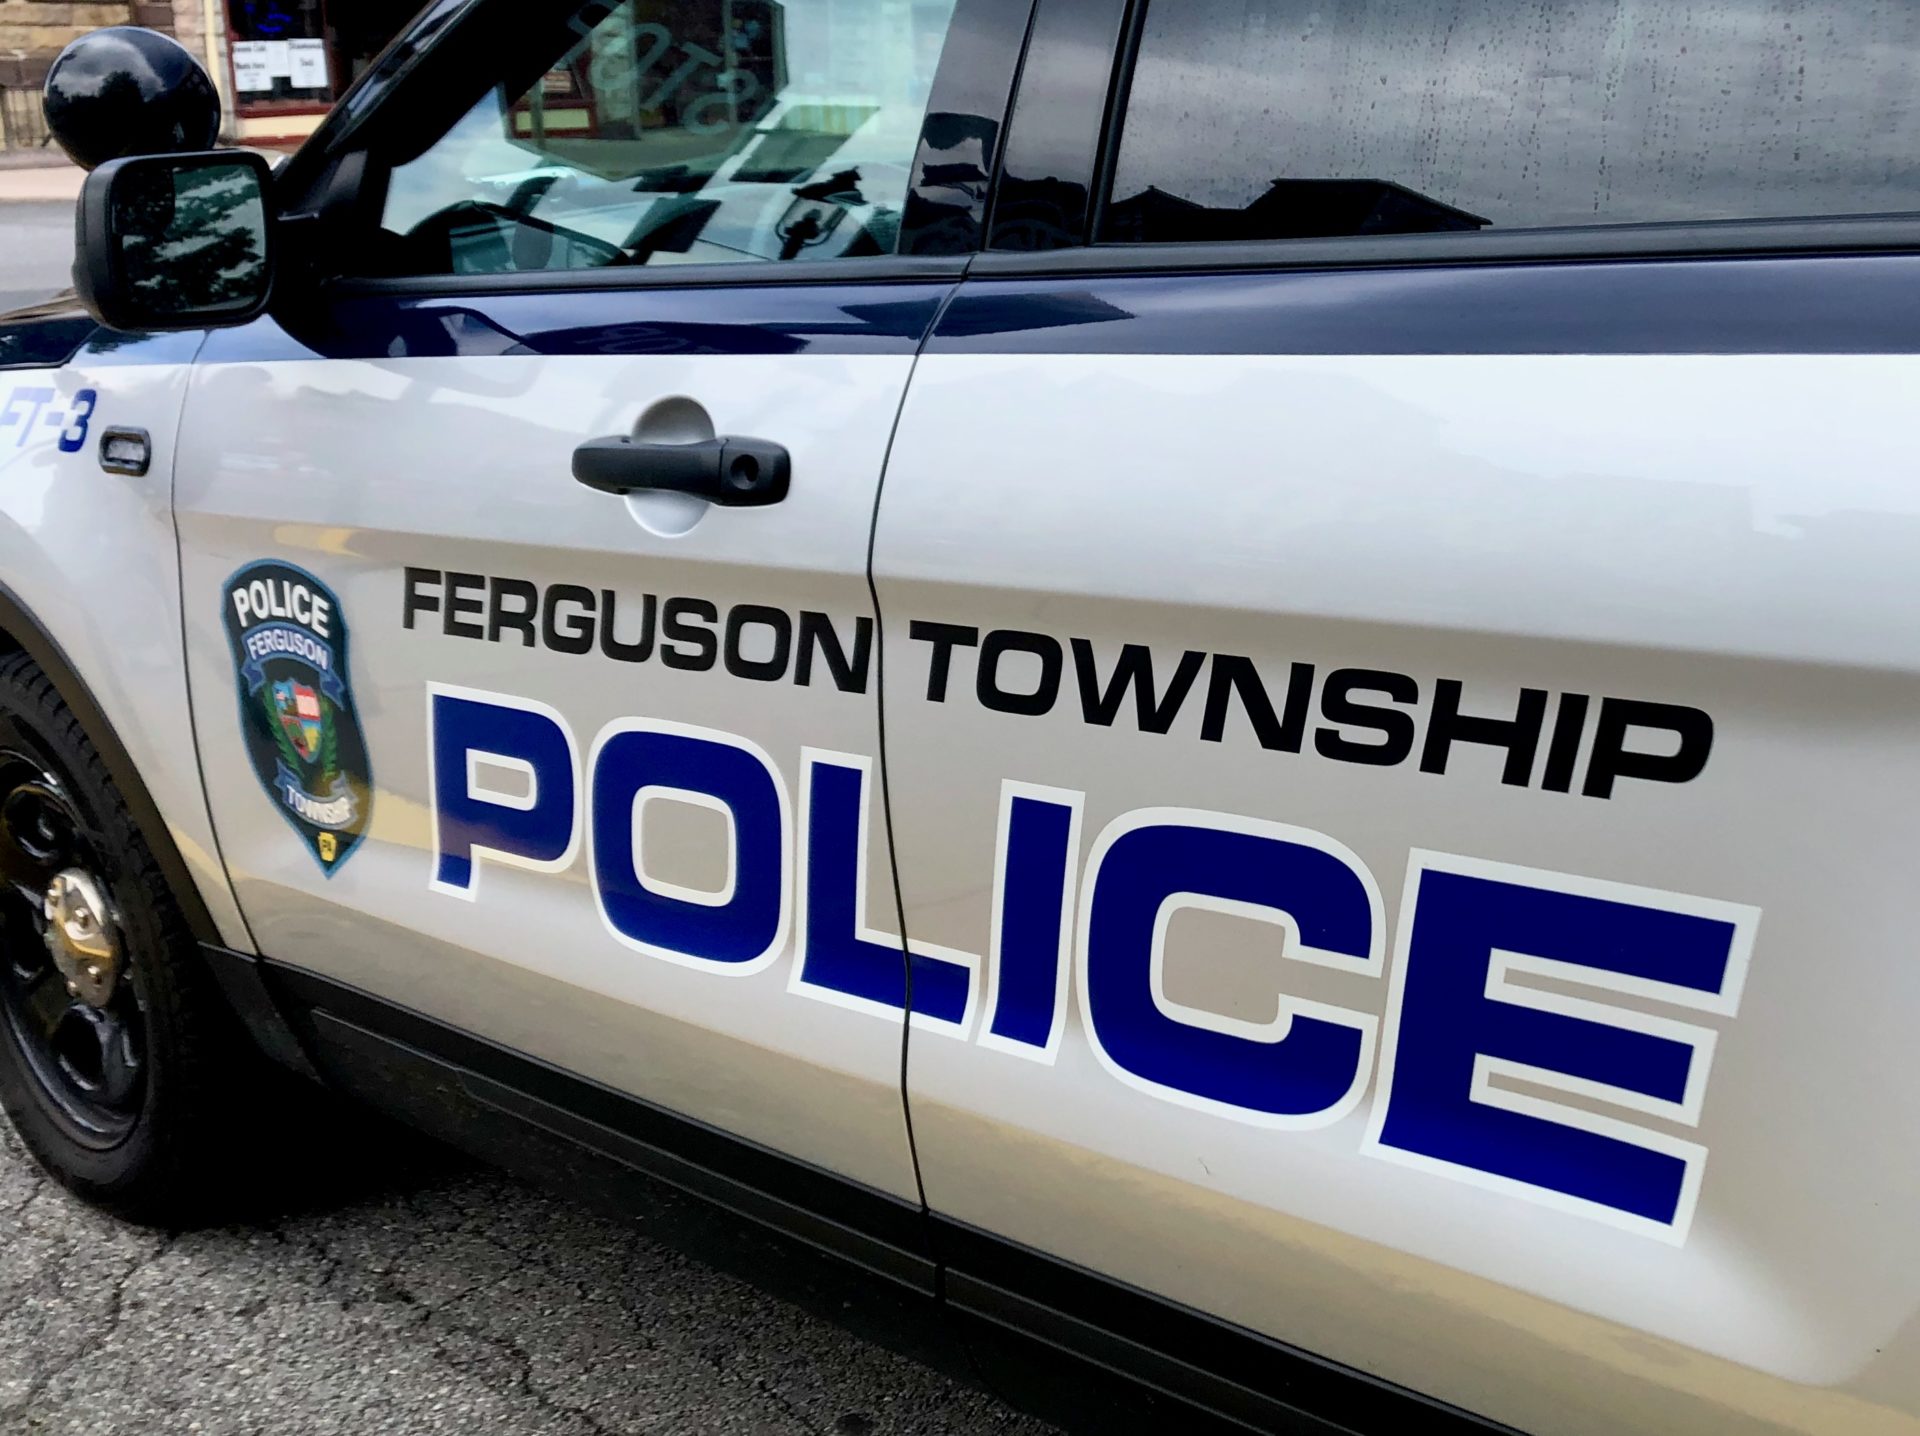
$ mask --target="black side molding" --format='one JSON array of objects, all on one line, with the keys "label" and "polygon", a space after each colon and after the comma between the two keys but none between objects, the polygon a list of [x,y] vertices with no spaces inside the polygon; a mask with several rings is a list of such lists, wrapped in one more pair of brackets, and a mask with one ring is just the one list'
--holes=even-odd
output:
[{"label": "black side molding", "polygon": [[[1125,1432],[1277,1431],[1312,1436],[1376,1432],[1388,1436],[1514,1436],[1510,1429],[990,1235],[593,1082],[317,974],[263,960],[259,972],[329,1082],[483,1158],[621,1210],[647,1212],[649,1227],[724,1269],[967,1381],[986,1380],[999,1394],[1066,1427],[1111,1436]],[[718,1223],[659,1217],[662,1185],[729,1214]],[[768,1258],[731,1216],[744,1216],[814,1262],[789,1266]]]},{"label": "black side molding", "polygon": [[966,1321],[970,1344],[990,1381],[1009,1386],[1031,1368],[1034,1342],[1057,1354],[1045,1370],[1049,1389],[1023,1393],[1019,1402],[1052,1420],[1071,1423],[1072,1411],[1061,1401],[1062,1377],[1077,1375],[1081,1388],[1072,1405],[1083,1405],[1101,1387],[1121,1383],[1183,1406],[1199,1406],[1226,1429],[1299,1433],[1416,1433],[1420,1436],[1519,1436],[1512,1429],[1003,1239],[935,1215],[932,1219],[947,1304]]},{"label": "black side molding", "polygon": [[1920,217],[1899,214],[1830,217],[1817,219],[1666,222],[1536,230],[1493,230],[1296,239],[1110,244],[1029,252],[1002,250],[975,256],[970,277],[1085,277],[1115,274],[1249,273],[1443,266],[1503,266],[1620,260],[1883,254],[1910,254],[1920,251]]},{"label": "black side molding", "polygon": [[267,981],[328,1084],[487,1162],[621,1217],[642,1222],[648,1234],[750,1284],[972,1386],[981,1384],[938,1300],[921,1209],[607,1089],[347,986],[284,965],[262,963]]},{"label": "black side molding", "polygon": [[474,1036],[356,989],[296,968],[268,963],[267,982],[303,1033],[325,1074],[346,1086],[355,1086],[354,1058],[378,1044],[391,1060],[433,1069],[435,1082],[449,1085],[474,1104],[607,1157],[682,1190],[776,1229],[906,1288],[931,1297],[935,1289],[935,1267],[928,1253],[921,1208]]},{"label": "black side molding", "polygon": [[201,943],[202,958],[231,1009],[263,1053],[273,1061],[310,1080],[320,1083],[321,1077],[266,984],[258,958],[208,943]]}]

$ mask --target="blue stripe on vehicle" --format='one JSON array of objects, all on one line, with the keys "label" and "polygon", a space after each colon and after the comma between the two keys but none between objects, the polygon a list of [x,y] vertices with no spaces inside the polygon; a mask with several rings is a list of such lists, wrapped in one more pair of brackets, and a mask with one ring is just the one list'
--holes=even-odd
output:
[{"label": "blue stripe on vehicle", "polygon": [[205,338],[204,331],[196,330],[171,333],[124,333],[98,328],[72,362],[90,370],[110,366],[187,365],[193,361]]},{"label": "blue stripe on vehicle", "polygon": [[1897,255],[1768,257],[1252,273],[1244,272],[970,280],[945,311],[928,353],[1307,354],[1622,354],[1907,353],[1920,351],[1920,256]]},{"label": "blue stripe on vehicle", "polygon": [[951,285],[943,283],[604,289],[469,295],[341,297],[298,326],[298,337],[270,319],[213,335],[200,359],[209,364],[324,359],[402,359],[423,357],[706,355],[911,354],[917,350]]},{"label": "blue stripe on vehicle", "polygon": [[[1350,354],[1595,354],[1920,353],[1920,256],[1890,254],[1547,263],[1409,268],[977,279],[962,284],[929,346],[932,353]],[[939,281],[855,285],[757,285],[562,290],[474,295],[367,295],[337,298],[294,335],[270,319],[213,335],[199,357],[203,363],[510,355],[912,354],[951,287]],[[90,363],[184,362],[195,335],[97,341],[79,357]]]}]

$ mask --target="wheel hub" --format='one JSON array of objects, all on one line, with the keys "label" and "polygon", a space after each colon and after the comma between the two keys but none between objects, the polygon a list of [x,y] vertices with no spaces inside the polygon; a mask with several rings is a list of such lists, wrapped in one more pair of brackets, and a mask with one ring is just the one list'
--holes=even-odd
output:
[{"label": "wheel hub", "polygon": [[45,939],[49,953],[70,994],[96,1009],[107,1007],[113,995],[120,968],[120,952],[112,934],[107,899],[99,882],[81,868],[69,868],[52,877],[44,897]]}]

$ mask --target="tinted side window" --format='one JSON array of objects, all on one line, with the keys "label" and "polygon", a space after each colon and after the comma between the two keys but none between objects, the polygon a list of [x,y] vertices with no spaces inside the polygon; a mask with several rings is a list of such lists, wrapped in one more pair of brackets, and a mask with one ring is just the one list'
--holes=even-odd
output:
[{"label": "tinted side window", "polygon": [[1190,0],[1153,0],[1146,15],[1102,239],[1117,242],[1283,238],[1920,211],[1920,4],[1905,0]]},{"label": "tinted side window", "polygon": [[[610,7],[600,0],[581,11],[572,46],[529,86],[500,84],[419,158],[392,170],[382,220],[382,271],[393,275],[476,274],[694,262],[772,261],[891,254],[896,250],[914,156],[955,0],[624,0]],[[503,57],[502,70],[528,71],[523,57]]]}]

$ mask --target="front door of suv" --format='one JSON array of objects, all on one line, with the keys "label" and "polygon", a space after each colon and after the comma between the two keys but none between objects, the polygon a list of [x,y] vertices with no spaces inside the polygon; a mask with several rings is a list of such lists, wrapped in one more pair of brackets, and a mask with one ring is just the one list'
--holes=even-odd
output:
[{"label": "front door of suv", "polygon": [[[878,757],[875,620],[866,574],[870,527],[887,445],[918,348],[972,243],[1001,110],[955,114],[977,96],[1007,95],[1020,31],[991,0],[627,0],[615,5],[482,4],[450,39],[462,63],[400,74],[335,170],[365,174],[324,232],[352,271],[320,296],[292,295],[274,320],[210,339],[186,405],[177,482],[189,656],[205,776],[224,856],[260,952],[903,1199],[917,1195],[899,1092],[906,961],[887,929],[892,872],[871,782],[852,795],[860,814],[807,901],[810,753]],[[966,134],[977,183],[936,176],[952,131]]]}]

